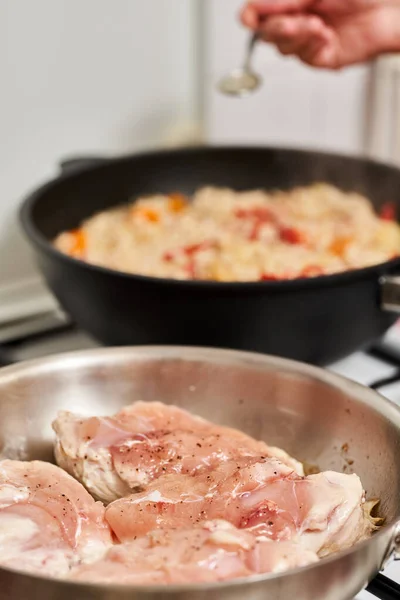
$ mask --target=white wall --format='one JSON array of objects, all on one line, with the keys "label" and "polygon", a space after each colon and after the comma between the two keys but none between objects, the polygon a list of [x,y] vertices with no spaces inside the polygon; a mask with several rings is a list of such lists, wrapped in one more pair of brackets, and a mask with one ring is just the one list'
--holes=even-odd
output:
[{"label": "white wall", "polygon": [[[254,66],[264,79],[264,85],[258,93],[245,99],[226,99],[215,90],[215,86],[207,86],[206,109],[207,130],[211,140],[220,143],[243,143],[272,144],[322,148],[355,153],[361,152],[364,145],[366,96],[369,80],[369,68],[365,66],[349,69],[339,73],[331,73],[306,67],[295,59],[281,57],[276,51],[261,43],[255,54]],[[207,68],[209,82],[215,82],[224,73],[242,62],[249,33],[239,25],[237,15],[244,0],[206,0]]]},{"label": "white wall", "polygon": [[196,73],[193,67],[195,31],[194,0],[33,0],[3,0],[0,4],[0,171],[0,286],[35,274],[27,249],[18,230],[16,212],[20,200],[34,185],[53,174],[58,158],[77,153],[118,153],[158,145],[174,126],[196,118],[197,104],[194,81]]},{"label": "white wall", "polygon": [[[56,172],[58,158],[81,153],[121,153],[157,145],[169,140],[169,136],[199,122],[204,109],[209,141],[312,146],[354,152],[362,150],[365,115],[365,100],[369,71],[366,67],[349,70],[339,75],[312,71],[292,60],[286,60],[264,45],[257,50],[255,65],[265,78],[261,93],[245,100],[226,99],[214,90],[219,76],[242,60],[248,33],[238,25],[237,13],[243,0],[62,0],[3,0],[0,5],[0,320],[21,314],[21,307],[14,304],[16,296],[42,296],[36,285],[37,273],[30,258],[30,252],[19,230],[16,213],[22,197],[33,187]],[[196,46],[201,34],[205,55],[200,57],[202,47]],[[30,287],[22,283],[29,278],[34,282]],[[206,14],[202,25],[200,16],[202,8]],[[27,305],[22,312],[30,313],[33,309]]]}]

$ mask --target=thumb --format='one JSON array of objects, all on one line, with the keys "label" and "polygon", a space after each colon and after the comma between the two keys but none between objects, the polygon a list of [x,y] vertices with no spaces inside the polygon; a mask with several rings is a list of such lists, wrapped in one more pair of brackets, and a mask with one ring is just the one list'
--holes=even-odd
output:
[{"label": "thumb", "polygon": [[258,13],[261,16],[273,15],[291,12],[300,12],[308,9],[317,2],[315,0],[249,0],[248,4],[254,8]]}]

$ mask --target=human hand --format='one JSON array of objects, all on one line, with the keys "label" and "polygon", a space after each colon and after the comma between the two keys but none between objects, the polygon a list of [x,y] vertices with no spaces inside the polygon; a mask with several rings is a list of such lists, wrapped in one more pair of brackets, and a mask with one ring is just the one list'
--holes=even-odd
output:
[{"label": "human hand", "polygon": [[250,0],[242,10],[241,17],[243,24],[254,31],[259,31],[260,38],[275,45],[283,55],[297,55],[303,62],[316,67],[331,69],[337,69],[353,64],[365,62],[383,53],[400,51],[400,0]]}]

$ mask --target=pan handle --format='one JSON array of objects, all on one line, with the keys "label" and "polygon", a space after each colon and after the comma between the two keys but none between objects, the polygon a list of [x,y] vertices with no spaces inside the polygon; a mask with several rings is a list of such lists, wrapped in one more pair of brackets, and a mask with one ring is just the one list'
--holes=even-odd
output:
[{"label": "pan handle", "polygon": [[[385,576],[380,572],[368,585],[366,588],[368,592],[381,600],[394,600],[400,598],[400,585]],[[394,527],[393,534],[388,549],[381,566],[381,571],[383,571],[390,562],[394,560],[400,560],[400,524],[398,524]]]},{"label": "pan handle", "polygon": [[400,522],[394,526],[392,534],[388,548],[383,560],[380,570],[382,571],[393,561],[400,561]]},{"label": "pan handle", "polygon": [[392,545],[392,559],[396,561],[400,561],[400,523],[398,523],[395,527],[394,529]]},{"label": "pan handle", "polygon": [[394,527],[390,541],[386,552],[381,565],[380,570],[382,571],[393,561],[400,561],[400,523],[397,523]]},{"label": "pan handle", "polygon": [[400,315],[400,276],[386,276],[381,278],[380,282],[381,284],[381,305],[383,310],[395,313]]},{"label": "pan handle", "polygon": [[368,592],[376,597],[381,600],[395,600],[399,598],[400,592],[400,585],[388,578],[381,574],[378,574],[370,583],[366,588]]},{"label": "pan handle", "polygon": [[73,157],[61,160],[59,164],[60,169],[63,174],[75,172],[99,165],[107,163],[111,159],[103,157],[84,156],[82,157]]}]

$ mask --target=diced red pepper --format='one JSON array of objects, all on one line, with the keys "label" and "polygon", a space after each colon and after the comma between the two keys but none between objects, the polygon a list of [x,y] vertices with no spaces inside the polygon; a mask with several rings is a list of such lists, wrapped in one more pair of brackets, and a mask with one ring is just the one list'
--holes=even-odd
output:
[{"label": "diced red pepper", "polygon": [[191,256],[197,252],[215,248],[217,244],[213,241],[204,241],[204,242],[184,247],[183,250],[186,255]]},{"label": "diced red pepper", "polygon": [[261,220],[265,222],[274,222],[275,218],[272,212],[268,208],[264,207],[253,207],[255,208],[246,209],[240,208],[235,210],[235,216],[238,218],[245,218],[256,219]]},{"label": "diced red pepper", "polygon": [[323,270],[320,266],[316,265],[309,265],[302,270],[300,274],[301,277],[308,277],[321,275],[323,274]]},{"label": "diced red pepper", "polygon": [[261,276],[260,281],[279,281],[283,279],[275,275],[266,273],[263,273]]},{"label": "diced red pepper", "polygon": [[202,249],[203,244],[199,243],[201,244],[195,244],[184,247],[183,250],[186,255],[190,256],[196,253]]},{"label": "diced red pepper", "polygon": [[195,264],[193,260],[194,259],[190,259],[188,263],[185,268],[186,271],[191,279],[196,279],[196,273]]},{"label": "diced red pepper", "polygon": [[396,219],[396,207],[394,203],[392,202],[388,202],[383,205],[380,212],[380,217],[382,220],[393,221]]},{"label": "diced red pepper", "polygon": [[252,221],[253,225],[249,235],[249,240],[254,241],[259,239],[260,230],[264,224],[269,223],[275,223],[275,217],[269,209],[265,207],[253,207],[255,208],[245,209],[240,208],[235,211],[235,217],[242,219],[247,219]]},{"label": "diced red pepper", "polygon": [[282,227],[279,232],[281,240],[290,244],[298,244],[302,243],[303,239],[302,238],[301,232],[300,232],[294,228],[288,227]]},{"label": "diced red pepper", "polygon": [[204,242],[183,247],[174,251],[166,251],[162,257],[165,262],[170,262],[174,260],[177,254],[182,253],[188,257],[188,262],[185,268],[186,270],[192,278],[195,278],[195,269],[194,262],[193,258],[196,253],[202,251],[217,247],[217,241],[204,241]]},{"label": "diced red pepper", "polygon": [[265,223],[265,221],[257,220],[252,227],[248,239],[251,241],[256,241],[258,240],[260,235],[260,231],[262,227]]}]

